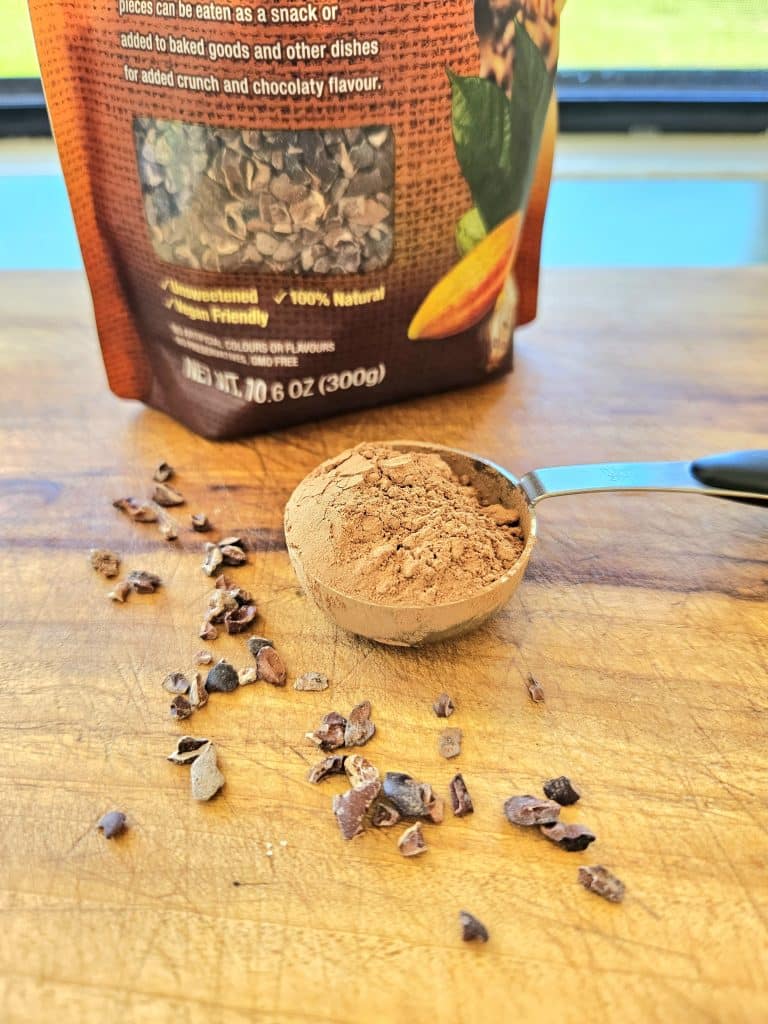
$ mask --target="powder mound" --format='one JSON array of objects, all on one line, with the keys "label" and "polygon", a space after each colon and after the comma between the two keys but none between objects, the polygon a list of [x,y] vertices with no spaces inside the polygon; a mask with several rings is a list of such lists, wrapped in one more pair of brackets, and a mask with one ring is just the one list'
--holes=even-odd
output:
[{"label": "powder mound", "polygon": [[458,476],[437,453],[404,451],[363,443],[313,471],[297,489],[287,529],[309,575],[351,597],[385,605],[433,606],[461,600],[497,581],[515,564],[525,544],[516,511],[497,505],[483,506],[468,478]]}]

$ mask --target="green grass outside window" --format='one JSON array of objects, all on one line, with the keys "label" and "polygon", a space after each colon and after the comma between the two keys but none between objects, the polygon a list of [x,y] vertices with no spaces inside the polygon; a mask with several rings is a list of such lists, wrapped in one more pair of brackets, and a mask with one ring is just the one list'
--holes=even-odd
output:
[{"label": "green grass outside window", "polygon": [[[766,67],[765,41],[768,36],[768,5],[762,0],[746,3],[742,0],[569,0],[563,17],[560,67],[565,68],[650,68],[759,69]],[[0,4],[0,78],[37,76],[38,69],[25,0],[3,0]]]}]

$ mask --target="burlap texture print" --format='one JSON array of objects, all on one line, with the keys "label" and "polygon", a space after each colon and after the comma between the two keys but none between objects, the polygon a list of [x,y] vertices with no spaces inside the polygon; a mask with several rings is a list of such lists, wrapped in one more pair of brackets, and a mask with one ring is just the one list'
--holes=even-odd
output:
[{"label": "burlap texture print", "polygon": [[[187,4],[162,0],[87,0],[74,6],[61,0],[29,0],[53,126],[59,148],[93,297],[109,383],[118,395],[139,398],[176,416],[197,431],[218,438],[270,428],[392,399],[476,382],[511,365],[510,330],[515,312],[496,310],[508,340],[492,352],[488,329],[493,307],[456,333],[437,338],[408,339],[415,314],[433,288],[463,257],[457,246],[457,224],[475,200],[457,158],[452,126],[452,88],[445,69],[459,77],[479,76],[481,50],[472,0],[436,0],[425,4],[364,0],[336,5],[284,0],[265,4]],[[279,204],[253,212],[234,265],[207,265],[193,250],[210,225],[190,229],[186,259],[161,252],[147,225],[146,196],[153,188],[137,160],[135,125],[200,125],[209,138],[217,133],[262,133],[256,141],[305,132],[302,141],[385,128],[391,149],[392,181],[383,165],[353,167],[347,177],[358,194],[331,201],[311,180],[294,199],[305,203],[282,240],[275,228],[285,212]],[[519,321],[535,312],[538,248],[550,166],[538,167],[515,263]],[[233,234],[243,236],[242,209],[233,214]],[[522,20],[540,5],[517,6]]]}]

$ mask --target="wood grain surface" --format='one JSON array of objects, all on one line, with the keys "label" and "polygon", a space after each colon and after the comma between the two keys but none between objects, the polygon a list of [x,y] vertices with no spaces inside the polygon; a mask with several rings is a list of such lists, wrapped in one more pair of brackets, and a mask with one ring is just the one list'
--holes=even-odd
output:
[{"label": "wood grain surface", "polygon": [[[539,466],[601,460],[674,459],[768,444],[768,271],[759,268],[730,271],[559,271],[546,275],[540,321],[517,336],[515,374],[501,382],[234,443],[205,442],[161,415],[111,397],[106,387],[80,275],[4,275],[0,280],[2,387],[2,683],[0,687],[0,1016],[4,1022],[293,1024],[535,1022],[756,1022],[768,1019],[768,803],[767,799],[768,511],[700,497],[592,495],[546,501],[539,514],[540,538],[526,580],[502,615],[465,640],[422,651],[387,650],[338,632],[299,593],[284,549],[280,516],[291,489],[317,462],[360,440],[404,436],[474,449],[520,472]],[[310,669],[327,673],[332,686],[323,694],[258,685],[216,696],[187,723],[171,722],[161,680],[170,669],[191,669],[208,579],[200,572],[202,537],[186,529],[174,545],[111,508],[113,497],[144,493],[157,460],[171,461],[190,510],[206,511],[220,533],[245,532],[252,545],[250,564],[232,574],[259,597],[262,632],[274,639],[293,677]],[[371,699],[378,732],[364,752],[383,770],[405,770],[445,791],[452,773],[461,769],[476,803],[475,815],[425,828],[430,852],[414,861],[400,857],[392,831],[373,832],[346,844],[329,809],[340,780],[312,787],[304,777],[316,754],[302,737],[328,709],[345,711],[361,699]],[[562,816],[591,826],[599,838],[584,854],[570,854],[503,819],[502,801],[563,772],[582,789],[582,801]],[[188,772],[164,759],[184,730],[215,739],[227,783],[210,805],[190,800]],[[91,545],[121,551],[126,566],[159,572],[166,586],[117,606],[105,598],[110,585],[87,564]],[[465,749],[453,763],[439,758],[432,701],[442,689],[454,696]],[[575,880],[579,863],[604,863],[626,881],[627,901],[616,907],[583,890]],[[464,907],[483,919],[492,936],[487,946],[461,943],[457,914]],[[94,826],[113,807],[128,814],[130,832],[108,843]],[[224,637],[212,649],[242,667],[250,662],[243,638]],[[534,706],[524,686],[529,670],[542,682],[547,702]]]}]

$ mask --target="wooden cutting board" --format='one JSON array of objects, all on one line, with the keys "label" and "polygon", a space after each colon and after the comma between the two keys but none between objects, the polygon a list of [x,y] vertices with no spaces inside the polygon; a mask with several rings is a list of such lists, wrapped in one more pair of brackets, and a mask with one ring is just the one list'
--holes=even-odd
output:
[{"label": "wooden cutting board", "polygon": [[[2,665],[0,1016],[6,1022],[350,1023],[355,1022],[756,1022],[767,1018],[768,833],[766,728],[768,631],[768,511],[700,497],[596,495],[546,501],[539,514],[540,539],[525,584],[497,620],[463,641],[418,651],[384,649],[336,631],[299,592],[283,546],[281,510],[293,486],[319,461],[364,438],[410,437],[473,449],[518,471],[565,462],[679,458],[768,444],[767,270],[732,271],[561,271],[547,274],[539,322],[518,336],[515,375],[492,384],[233,443],[207,443],[159,414],[113,398],[106,390],[82,279],[77,275],[7,274],[0,279],[2,383]],[[256,685],[213,699],[187,723],[172,722],[161,680],[172,669],[190,670],[209,581],[200,570],[202,537],[185,528],[174,545],[112,509],[112,498],[146,492],[155,463],[172,462],[189,511],[207,512],[219,535],[242,532],[251,545],[250,564],[232,574],[259,599],[259,631],[272,638],[295,676],[311,669],[329,675],[330,690],[316,694]],[[302,736],[331,708],[345,712],[362,699],[370,699],[378,732],[364,752],[383,770],[404,770],[445,792],[453,772],[462,771],[477,806],[474,816],[426,828],[428,854],[408,861],[396,851],[396,829],[343,842],[329,809],[340,780],[310,786],[305,773],[316,755]],[[580,787],[583,799],[562,818],[588,824],[599,838],[584,854],[570,854],[503,819],[502,803],[511,794],[539,793],[543,779],[565,773]],[[184,730],[216,740],[227,782],[220,797],[204,806],[190,800],[188,771],[164,760]],[[159,593],[115,605],[86,557],[92,545],[121,551],[126,568],[150,569],[165,580]],[[454,697],[465,748],[454,763],[439,758],[433,700],[444,689]],[[612,906],[577,885],[577,867],[598,862],[610,867],[628,886],[625,903]],[[461,943],[457,914],[464,907],[482,918],[492,935],[487,946]],[[127,814],[131,831],[108,843],[94,827],[101,814],[116,807]],[[243,638],[223,637],[212,649],[241,667],[250,663]],[[541,681],[547,701],[535,706],[524,687],[529,671]]]}]

